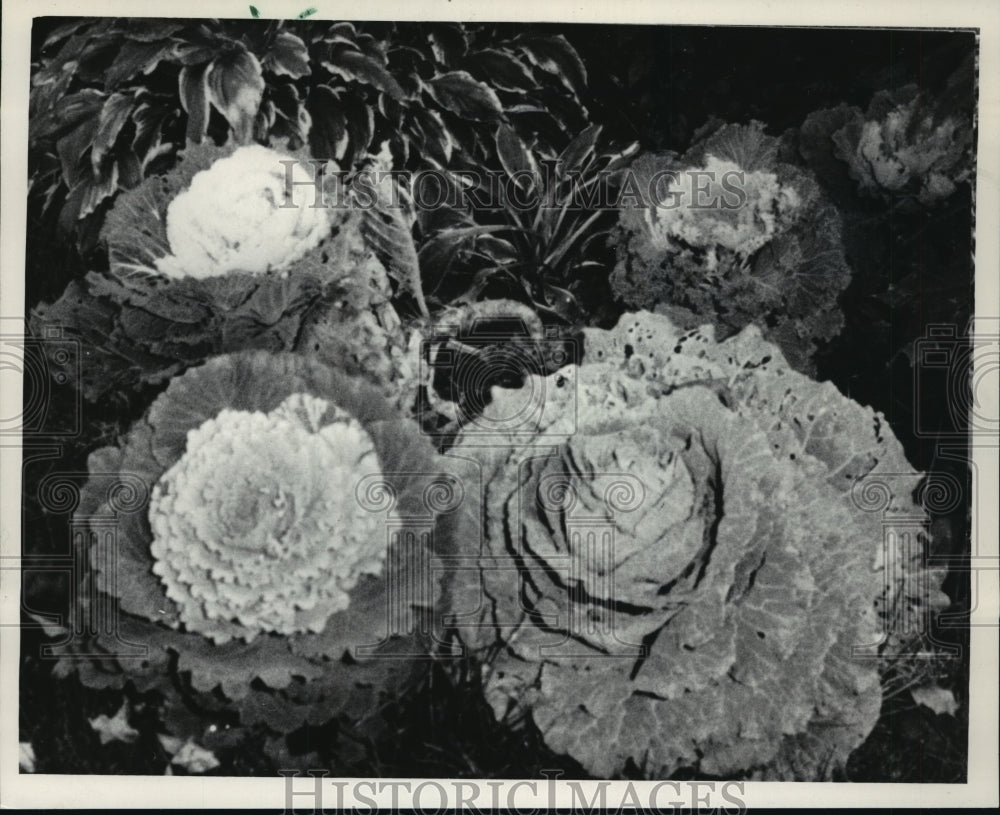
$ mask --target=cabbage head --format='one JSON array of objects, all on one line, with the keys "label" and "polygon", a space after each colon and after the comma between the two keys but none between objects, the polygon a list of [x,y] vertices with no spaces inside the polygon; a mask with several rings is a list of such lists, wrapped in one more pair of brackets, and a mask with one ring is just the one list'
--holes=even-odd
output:
[{"label": "cabbage head", "polygon": [[[391,393],[402,368],[406,341],[391,302],[392,288],[386,269],[367,243],[362,228],[362,213],[348,206],[334,207],[340,187],[334,173],[327,173],[321,183],[328,208],[311,207],[317,190],[307,180],[316,169],[303,152],[287,153],[256,145],[238,147],[188,144],[179,163],[163,175],[153,175],[116,198],[101,235],[107,247],[109,268],[70,283],[60,300],[39,306],[32,315],[32,331],[42,336],[51,327],[80,342],[90,362],[79,372],[52,359],[52,369],[78,385],[87,399],[97,400],[108,392],[161,383],[187,367],[217,355],[252,349],[280,352],[297,350],[322,351],[341,369],[370,378]],[[290,200],[295,206],[284,208],[286,161],[295,160]]]},{"label": "cabbage head", "polygon": [[[963,64],[948,80],[950,92],[932,97],[913,84],[875,93],[866,110],[844,104],[810,113],[796,135],[797,151],[844,207],[857,208],[859,204],[868,209],[871,203],[902,205],[904,209],[931,208],[946,201],[960,186],[974,178],[973,145],[974,112],[961,101],[974,96],[972,64]],[[870,199],[867,207],[856,198]]]},{"label": "cabbage head", "polygon": [[[457,575],[448,618],[482,666],[485,692],[497,716],[512,723],[528,714],[552,750],[575,758],[590,774],[606,778],[628,771],[659,779],[682,771],[711,776],[792,779],[826,779],[872,731],[882,706],[879,660],[906,648],[893,623],[897,615],[941,606],[940,574],[924,572],[919,555],[886,525],[886,517],[924,518],[911,496],[919,481],[881,415],[790,369],[778,350],[752,326],[725,342],[716,343],[712,329],[682,331],[661,315],[625,314],[614,330],[586,329],[583,362],[514,390],[495,389],[479,427],[465,427],[449,456],[483,484],[479,503],[466,506],[458,539],[477,568]],[[875,512],[874,492],[885,504]]]},{"label": "cabbage head", "polygon": [[844,321],[836,301],[851,279],[841,242],[842,222],[837,209],[825,198],[811,173],[781,159],[779,140],[765,134],[759,121],[747,125],[726,125],[702,137],[684,156],[648,154],[639,157],[630,169],[643,196],[620,210],[618,228],[612,237],[618,258],[610,279],[613,291],[629,307],[660,311],[687,329],[710,323],[720,338],[731,336],[753,322],[765,327],[765,337],[778,345],[796,370],[812,372],[812,357],[820,343],[836,336]]},{"label": "cabbage head", "polygon": [[[379,695],[402,683],[429,648],[419,632],[437,591],[426,567],[442,505],[426,500],[427,489],[448,489],[450,484],[427,440],[370,385],[303,356],[256,351],[217,357],[175,378],[118,445],[94,451],[74,522],[79,527],[91,593],[81,594],[81,620],[98,604],[113,609],[114,626],[65,647],[61,671],[76,669],[86,684],[121,686],[124,682],[174,698],[175,682],[238,711],[243,724],[264,724],[284,734],[307,722],[321,723],[343,714],[361,719],[377,710]],[[411,615],[414,624],[389,630],[390,613]],[[420,534],[405,533],[417,518]],[[406,607],[389,609],[393,597]]]},{"label": "cabbage head", "polygon": [[[312,207],[315,192],[310,186],[288,185],[288,166],[292,166],[292,181],[304,182],[303,174],[314,172],[315,168],[304,169],[294,157],[261,145],[239,146],[234,152],[194,175],[189,186],[171,201],[166,211],[166,237],[171,253],[155,260],[156,271],[168,277],[205,277],[237,272],[256,274],[283,270],[315,248],[331,229],[332,221],[328,207]],[[295,161],[297,165],[285,165],[283,161]]]},{"label": "cabbage head", "polygon": [[928,207],[948,198],[962,182],[968,181],[972,173],[972,130],[958,114],[939,115],[933,100],[919,93],[914,85],[891,92],[882,91],[874,97],[866,114],[855,111],[854,116],[831,136],[835,145],[835,155],[848,164],[849,172],[863,194],[886,199],[911,197]]}]

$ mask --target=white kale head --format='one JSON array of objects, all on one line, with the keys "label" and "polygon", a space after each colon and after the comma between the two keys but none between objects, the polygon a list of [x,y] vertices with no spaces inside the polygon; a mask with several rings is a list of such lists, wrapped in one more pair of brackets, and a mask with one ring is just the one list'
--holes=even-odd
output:
[{"label": "white kale head", "polygon": [[242,146],[193,176],[188,188],[177,195],[167,207],[165,231],[170,253],[156,260],[157,271],[169,277],[212,277],[234,272],[257,274],[283,270],[315,248],[330,231],[332,221],[327,208],[313,206],[316,189],[308,182],[316,168],[304,168],[297,159],[261,145]]},{"label": "white kale head", "polygon": [[356,420],[324,399],[297,392],[268,413],[226,409],[188,433],[187,452],[156,482],[148,512],[153,535],[150,552],[157,561],[152,570],[163,579],[168,597],[177,603],[182,624],[221,643],[235,636],[249,641],[262,632],[285,634],[322,631],[331,615],[349,606],[349,594],[363,574],[381,574],[385,558],[384,521],[361,507],[353,494],[358,473],[377,473],[380,467],[372,440]]},{"label": "white kale head", "polygon": [[[85,682],[101,687],[130,680],[145,690],[156,688],[170,696],[179,677],[196,693],[221,693],[247,723],[262,721],[281,733],[295,730],[306,720],[319,724],[341,714],[369,715],[385,690],[407,680],[417,663],[408,657],[428,650],[415,621],[433,605],[437,583],[429,573],[430,546],[445,544],[436,490],[448,488],[428,439],[373,386],[303,355],[253,351],[216,357],[174,378],[118,445],[93,451],[76,520],[91,531],[79,541],[91,566],[86,578],[115,610],[116,628],[78,642],[88,655],[104,654],[99,671],[85,659],[73,659]],[[122,641],[144,644],[144,660],[120,653]],[[114,518],[114,558],[109,560],[101,542]],[[419,525],[420,534],[403,534],[402,518]],[[126,506],[115,496],[127,484],[131,503]],[[372,658],[390,650],[398,659]]]}]

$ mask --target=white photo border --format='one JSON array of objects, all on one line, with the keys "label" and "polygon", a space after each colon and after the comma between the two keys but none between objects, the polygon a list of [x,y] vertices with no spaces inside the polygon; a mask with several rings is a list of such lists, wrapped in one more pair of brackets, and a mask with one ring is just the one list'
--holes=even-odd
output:
[{"label": "white photo border", "polygon": [[[992,0],[909,0],[854,0],[832,3],[821,0],[731,0],[694,4],[631,0],[614,4],[565,0],[500,4],[465,0],[415,0],[405,3],[370,0],[362,6],[337,0],[255,0],[261,18],[294,17],[311,6],[316,9],[309,19],[435,20],[878,28],[979,29],[978,161],[976,186],[975,285],[976,321],[1000,318],[1000,85],[1000,5]],[[20,582],[6,572],[0,590],[0,654],[0,806],[33,808],[98,807],[284,808],[287,790],[284,778],[150,777],[35,775],[18,773],[18,705],[19,629],[8,621],[18,620]],[[123,0],[3,0],[2,35],[2,146],[2,222],[0,226],[0,318],[23,320],[27,182],[28,99],[32,18],[48,15],[250,18],[249,3],[232,0],[175,0],[169,4]],[[978,602],[972,613],[968,780],[966,784],[746,783],[740,797],[752,808],[989,806],[1000,803],[998,792],[998,620],[1000,613],[999,571],[980,573]],[[0,453],[0,556],[18,558],[20,551],[20,448],[5,440]],[[999,535],[997,506],[974,506],[973,550],[982,556],[997,558]],[[971,451],[976,470],[984,480],[974,494],[996,497],[1000,455],[996,441],[973,441]],[[555,802],[545,796],[545,779],[533,779],[538,785],[515,788],[512,802],[525,809],[570,804],[569,791],[560,781]],[[0,395],[1,415],[19,415],[21,390],[9,376]],[[390,805],[390,786],[372,795],[381,807]],[[491,794],[480,781],[479,807],[488,808]],[[642,797],[657,782],[631,782]],[[503,795],[519,781],[491,782]],[[603,782],[577,782],[591,795]],[[331,792],[324,805],[334,805],[332,779],[324,779]],[[608,801],[618,802],[613,785],[608,788]],[[996,402],[982,409],[997,416]],[[296,806],[307,807],[307,800],[297,796]],[[397,802],[403,807],[409,802],[404,792]],[[451,781],[437,779],[447,790]]]}]

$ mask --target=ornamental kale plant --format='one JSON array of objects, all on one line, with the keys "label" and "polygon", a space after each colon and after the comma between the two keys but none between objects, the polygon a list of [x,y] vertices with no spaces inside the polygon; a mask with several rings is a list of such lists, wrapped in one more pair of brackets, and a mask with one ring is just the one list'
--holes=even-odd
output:
[{"label": "ornamental kale plant", "polygon": [[[920,91],[919,86],[911,84],[900,88],[877,92],[865,112],[854,106],[843,105],[811,114],[803,124],[799,138],[801,153],[817,170],[835,178],[836,170],[845,170],[861,195],[885,201],[916,202],[925,207],[935,206],[951,196],[959,185],[969,181],[973,174],[971,116]],[[958,70],[951,80],[957,84],[965,77]]]},{"label": "ornamental kale plant", "polygon": [[[455,584],[450,600],[458,635],[482,661],[485,692],[498,718],[513,722],[528,714],[552,750],[575,758],[595,777],[610,778],[630,765],[649,778],[670,777],[685,768],[700,775],[811,780],[828,778],[866,738],[878,720],[882,697],[877,657],[905,653],[907,644],[893,625],[897,616],[942,606],[941,573],[925,572],[919,550],[907,549],[872,506],[879,496],[895,517],[923,518],[911,495],[919,480],[882,415],[793,370],[754,326],[719,344],[711,327],[686,332],[661,315],[625,314],[614,330],[585,329],[584,361],[512,391],[497,388],[479,423],[464,428],[450,454],[459,470],[482,471],[483,500],[464,508],[458,539],[481,568]],[[545,394],[543,413],[527,427],[523,421],[526,392]]]},{"label": "ornamental kale plant", "polygon": [[621,210],[619,229],[614,237],[618,258],[611,280],[613,290],[629,307],[661,310],[687,329],[709,322],[723,338],[754,322],[761,326],[766,337],[777,344],[795,369],[810,372],[817,344],[836,336],[843,322],[836,300],[851,279],[842,250],[840,213],[824,197],[814,179],[804,170],[779,160],[779,140],[766,135],[762,123],[723,126],[704,137],[682,156],[643,155],[632,164],[642,198]]},{"label": "ornamental kale plant", "polygon": [[[213,355],[247,349],[288,351],[304,345],[316,351],[334,346],[340,369],[369,375],[383,385],[397,372],[392,365],[367,365],[373,349],[386,356],[403,342],[390,299],[392,295],[389,275],[364,238],[363,213],[344,207],[314,207],[313,166],[303,154],[278,151],[258,145],[219,147],[191,144],[176,168],[119,196],[106,221],[102,235],[107,247],[110,267],[107,273],[91,272],[82,280],[72,282],[58,302],[37,308],[31,320],[34,332],[41,334],[47,326],[58,327],[67,336],[81,341],[91,358],[78,386],[91,401],[111,391],[158,382]],[[337,181],[331,172],[319,182],[320,190],[334,198]],[[310,326],[332,320],[338,327],[318,340]],[[77,372],[53,360],[53,371],[72,377]],[[287,185],[288,164],[292,161],[293,186]]]},{"label": "ornamental kale plant", "polygon": [[[962,373],[975,337],[961,334],[972,305],[974,34],[850,32],[857,51],[829,31],[639,26],[48,17],[33,28],[29,130],[22,543],[26,558],[75,556],[72,575],[24,570],[20,741],[35,747],[41,772],[218,772],[234,776],[327,766],[335,775],[524,778],[553,767],[591,777],[907,780],[965,779],[968,633],[934,617],[951,600],[953,621],[969,610],[969,574],[927,567],[926,555],[967,558],[971,485],[960,406],[979,405]],[[925,47],[942,46],[926,72]]]},{"label": "ornamental kale plant", "polygon": [[[375,715],[381,693],[390,693],[406,681],[414,658],[428,651],[415,623],[403,631],[386,630],[391,615],[418,618],[432,606],[435,589],[426,566],[433,535],[388,535],[401,518],[419,518],[432,529],[440,504],[426,499],[428,489],[448,489],[427,440],[370,385],[300,355],[258,352],[216,357],[174,379],[119,444],[94,451],[75,517],[92,590],[82,593],[73,618],[82,626],[109,603],[114,624],[96,627],[92,637],[68,636],[56,648],[59,674],[74,672],[88,686],[121,688],[129,681],[141,692],[158,691],[168,709],[180,707],[179,693],[237,714],[243,727],[262,724],[281,736],[308,722],[317,725],[342,716],[348,724]],[[103,535],[110,519],[117,539],[109,545]],[[389,585],[407,587],[402,595],[390,591]]]}]

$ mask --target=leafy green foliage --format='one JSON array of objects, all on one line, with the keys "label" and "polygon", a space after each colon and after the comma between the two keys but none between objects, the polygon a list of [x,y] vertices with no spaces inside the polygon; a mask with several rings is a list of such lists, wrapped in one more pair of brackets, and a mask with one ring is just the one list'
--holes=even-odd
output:
[{"label": "leafy green foliage", "polygon": [[[870,492],[883,497],[890,517],[922,518],[910,494],[917,477],[880,415],[788,368],[779,351],[752,327],[719,344],[709,330],[685,332],[659,314],[625,314],[614,331],[585,329],[584,362],[514,390],[496,389],[483,421],[463,431],[451,453],[458,468],[480,469],[486,490],[463,511],[459,539],[482,568],[457,580],[449,598],[460,638],[483,660],[484,691],[498,718],[512,720],[528,713],[552,750],[570,755],[596,777],[614,776],[630,760],[644,777],[666,778],[685,768],[700,775],[785,780],[827,779],[874,727],[882,701],[876,660],[859,659],[856,653],[897,655],[907,650],[907,631],[895,629],[896,616],[944,606],[940,572],[926,570],[920,551],[884,553],[885,516],[865,503]],[[528,427],[518,408],[539,391],[546,394],[543,413]],[[496,568],[510,559],[519,569]]]},{"label": "leafy green foliage", "polygon": [[[174,171],[153,177],[120,197],[106,221],[104,232],[111,267],[108,273],[91,272],[82,280],[72,282],[56,303],[36,307],[31,320],[32,330],[40,335],[48,325],[61,329],[68,338],[79,339],[89,358],[78,384],[87,399],[94,400],[111,391],[163,382],[174,374],[213,355],[247,349],[292,350],[304,342],[316,345],[308,326],[336,314],[338,348],[347,344],[351,352],[343,354],[347,370],[391,378],[390,372],[363,366],[370,330],[358,335],[354,323],[368,326],[374,309],[384,316],[381,330],[393,333],[399,326],[390,313],[391,288],[385,269],[367,247],[361,230],[364,213],[346,209],[329,209],[338,218],[328,236],[288,270],[257,274],[245,272],[168,279],[156,270],[171,249],[167,233],[167,210],[196,175],[232,153],[232,149],[192,144]],[[72,378],[77,372],[72,366],[62,371]],[[64,369],[54,358],[54,373]]]},{"label": "leafy green foliage", "polygon": [[464,188],[460,176],[451,180],[464,207],[427,214],[422,227],[429,233],[420,250],[421,261],[429,277],[428,288],[460,292],[449,299],[452,305],[471,303],[482,297],[508,297],[528,304],[551,322],[576,323],[593,304],[594,282],[608,271],[597,257],[614,225],[614,205],[621,181],[639,144],[634,143],[618,150],[599,146],[602,128],[595,124],[581,131],[559,152],[536,144],[529,147],[511,127],[500,123],[494,137],[499,166],[494,174],[476,174]]},{"label": "leafy green foliage", "polygon": [[[779,141],[765,134],[761,122],[746,126],[728,125],[711,132],[681,157],[646,155],[637,160],[632,169],[644,198],[621,210],[619,228],[614,237],[619,257],[611,282],[616,294],[632,307],[658,308],[689,329],[710,322],[724,338],[751,324],[758,324],[798,370],[810,371],[817,344],[835,337],[843,323],[836,300],[851,279],[843,253],[840,215],[808,173],[779,160]],[[713,196],[704,203],[693,198],[703,190],[689,188],[698,177],[710,173],[715,180],[704,190]],[[657,174],[671,172],[681,181],[662,192]],[[740,197],[737,207],[726,207],[726,194]]]},{"label": "leafy green foliage", "polygon": [[[366,382],[346,377],[307,357],[255,352],[219,357],[176,378],[116,447],[100,448],[89,457],[90,478],[81,493],[77,519],[84,524],[117,517],[117,559],[110,566],[98,537],[83,536],[81,556],[94,567],[88,578],[102,594],[101,602],[115,605],[116,632],[102,631],[89,638],[70,637],[55,647],[60,675],[74,672],[90,687],[122,687],[129,681],[141,692],[156,691],[170,704],[180,704],[179,691],[214,699],[213,707],[237,714],[244,725],[263,725],[281,736],[308,722],[319,724],[342,715],[354,723],[375,713],[379,697],[406,682],[414,665],[411,657],[427,647],[413,630],[397,635],[386,629],[389,580],[416,581],[426,555],[422,538],[404,554],[392,548],[383,548],[384,565],[377,574],[365,575],[350,591],[347,607],[332,608],[322,630],[282,635],[271,634],[217,644],[180,624],[185,615],[155,571],[156,545],[149,514],[151,497],[164,476],[188,452],[189,433],[226,410],[270,412],[291,394],[307,394],[338,406],[362,426],[373,442],[387,491],[395,497],[395,510],[403,514],[430,511],[422,499],[428,478],[435,473],[434,454],[426,440]],[[227,524],[226,508],[208,499],[201,510],[220,513],[220,518],[205,517],[205,529]],[[93,613],[89,592],[82,592],[73,619],[83,621]],[[118,492],[123,478],[134,490],[123,501]],[[432,598],[415,596],[417,617]],[[237,589],[227,584],[219,586],[220,596]],[[202,563],[191,550],[193,569]],[[250,468],[261,463],[252,457],[245,462]],[[370,645],[381,657],[366,656]],[[383,530],[383,547],[390,543]]]},{"label": "leafy green foliage", "polygon": [[587,120],[582,100],[587,73],[571,45],[562,36],[509,35],[494,27],[440,23],[423,26],[248,20],[244,21],[128,19],[80,21],[54,29],[43,43],[31,90],[31,190],[45,208],[60,203],[59,222],[66,231],[91,218],[98,221],[119,189],[131,189],[152,173],[172,165],[186,142],[282,143],[294,151],[308,144],[313,155],[351,169],[377,141],[389,139],[397,167],[479,166],[493,150],[492,133],[501,120],[552,145],[561,143]]}]

